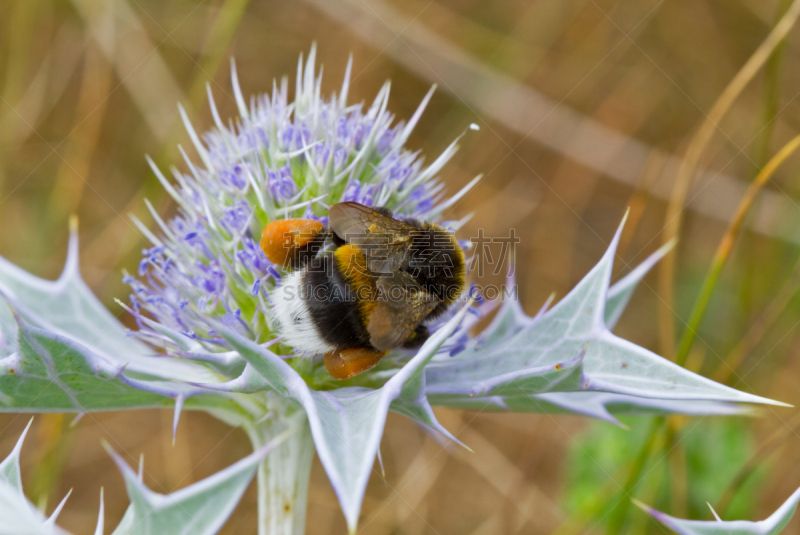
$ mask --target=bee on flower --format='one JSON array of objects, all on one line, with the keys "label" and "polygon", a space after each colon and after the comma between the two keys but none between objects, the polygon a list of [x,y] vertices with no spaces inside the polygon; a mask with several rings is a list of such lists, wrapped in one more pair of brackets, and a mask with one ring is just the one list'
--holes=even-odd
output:
[{"label": "bee on flower", "polygon": [[[163,234],[157,237],[146,231],[154,245],[145,251],[136,277],[124,277],[132,288],[131,307],[139,320],[139,338],[171,348],[175,341],[139,319],[140,313],[213,351],[228,351],[227,343],[216,333],[209,319],[217,320],[257,343],[267,343],[280,337],[280,346],[290,355],[317,357],[335,378],[345,379],[374,367],[391,349],[419,347],[429,336],[427,324],[444,314],[462,293],[465,279],[464,252],[453,234],[457,223],[434,224],[443,211],[475,184],[474,180],[454,198],[446,199],[436,174],[454,153],[456,141],[432,164],[425,168],[420,154],[404,147],[431,96],[431,90],[409,122],[396,122],[386,108],[390,87],[386,84],[370,107],[347,104],[350,70],[348,66],[340,94],[327,99],[321,96],[320,79],[314,76],[313,49],[293,103],[289,103],[286,79],[272,93],[245,104],[237,87],[236,93],[241,115],[240,123],[226,127],[219,118],[209,91],[216,128],[205,135],[202,144],[187,119],[187,127],[197,143],[204,169],[185,159],[189,174],[174,170],[175,186],[152,164],[153,170],[178,204],[178,215],[166,222],[152,212]],[[355,253],[366,255],[367,274],[348,271],[344,259]],[[313,301],[314,291],[339,284],[340,297]],[[377,234],[387,235],[398,243],[378,244]],[[365,241],[357,236],[370,232],[376,234]],[[373,295],[353,300],[366,289]],[[298,231],[307,236],[297,242]],[[295,241],[285,242],[290,233]]]}]

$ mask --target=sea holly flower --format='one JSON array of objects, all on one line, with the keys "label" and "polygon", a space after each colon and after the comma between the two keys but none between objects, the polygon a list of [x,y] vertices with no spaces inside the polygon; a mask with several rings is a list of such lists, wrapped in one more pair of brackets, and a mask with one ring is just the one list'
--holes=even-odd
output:
[{"label": "sea holly flower", "polygon": [[[458,234],[460,221],[443,221],[446,213],[480,178],[448,197],[438,174],[457,149],[458,138],[429,164],[405,145],[432,95],[430,91],[407,123],[396,121],[388,109],[389,84],[385,85],[371,105],[348,104],[349,64],[339,93],[324,98],[312,51],[307,61],[299,63],[294,103],[285,80],[267,95],[245,101],[233,68],[232,81],[239,117],[226,125],[209,95],[215,127],[201,138],[180,110],[200,161],[184,157],[185,173],[174,169],[170,180],[153,164],[154,173],[178,205],[178,215],[166,222],[150,207],[158,229],[136,223],[150,242],[134,275],[124,275],[132,291],[126,306],[139,328],[130,333],[92,296],[78,273],[77,232],[73,226],[66,266],[58,281],[44,281],[0,260],[0,295],[12,308],[0,308],[4,336],[0,348],[0,409],[8,411],[78,412],[173,406],[176,426],[183,407],[208,412],[246,431],[257,450],[284,431],[292,434],[258,465],[260,533],[274,535],[303,532],[310,463],[315,450],[331,481],[351,532],[356,529],[365,488],[375,462],[388,410],[404,414],[428,430],[458,443],[458,439],[438,422],[431,406],[500,411],[577,413],[616,422],[614,413],[734,414],[743,411],[741,403],[779,403],[713,383],[611,333],[637,283],[668,249],[661,249],[613,286],[609,285],[621,226],[598,263],[561,302],[528,317],[514,296],[507,296],[501,303],[466,297],[429,327],[432,336],[417,350],[394,350],[373,369],[346,381],[334,380],[317,359],[297,358],[281,340],[272,314],[271,293],[286,272],[266,259],[257,242],[262,229],[271,221],[294,217],[314,218],[326,225],[329,206],[344,200],[385,207],[399,216],[440,223]],[[475,337],[472,328],[495,306],[492,323]]]}]

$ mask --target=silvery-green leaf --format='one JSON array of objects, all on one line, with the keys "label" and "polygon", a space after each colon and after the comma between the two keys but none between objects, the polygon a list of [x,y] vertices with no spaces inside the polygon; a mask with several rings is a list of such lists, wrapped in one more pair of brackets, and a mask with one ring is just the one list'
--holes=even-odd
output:
[{"label": "silvery-green leaf", "polygon": [[54,525],[48,523],[46,518],[21,494],[16,491],[10,484],[0,481],[0,535],[66,535],[66,532]]},{"label": "silvery-green leaf", "polygon": [[205,367],[187,360],[177,359],[167,359],[151,356],[153,351],[141,342],[128,336],[125,328],[102,304],[92,293],[80,277],[78,255],[77,228],[72,224],[67,259],[63,272],[56,281],[49,281],[33,276],[0,257],[0,302],[0,326],[3,338],[0,342],[0,356],[7,355],[13,352],[15,326],[6,301],[30,324],[41,329],[80,342],[115,368],[126,364],[127,370],[172,379],[202,381],[211,381],[211,375]]},{"label": "silvery-green leaf", "polygon": [[397,413],[402,414],[416,421],[420,424],[439,433],[445,437],[463,446],[465,446],[436,420],[435,416],[425,393],[425,373],[414,374],[405,384],[399,397],[392,401],[389,409]]},{"label": "silvery-green leaf", "polygon": [[[621,425],[615,416],[620,415],[663,415],[667,414],[702,415],[739,415],[746,414],[751,410],[748,405],[710,401],[664,400],[610,393],[586,391],[587,392],[553,392],[516,397],[466,397],[446,402],[447,407],[471,410],[501,412],[522,412],[560,414],[576,414],[596,418],[617,425]],[[431,396],[432,403],[436,404],[436,396]]]},{"label": "silvery-green leaf", "polygon": [[[732,389],[695,374],[645,349],[612,334],[606,325],[606,303],[613,261],[622,226],[620,226],[603,258],[575,288],[556,305],[536,318],[525,317],[517,304],[505,302],[485,334],[469,342],[464,350],[453,357],[439,355],[426,367],[427,391],[431,403],[447,405],[469,396],[518,396],[560,391],[601,391],[653,399],[696,400],[781,404],[771,400]],[[502,329],[503,336],[494,336],[496,327]],[[634,282],[641,276],[636,273],[630,280]],[[617,295],[627,294],[626,285]]]},{"label": "silvery-green leaf", "polygon": [[25,428],[12,451],[0,464],[0,481],[9,485],[19,493],[23,493],[20,469],[20,457],[22,445],[33,420],[31,418]]},{"label": "silvery-green leaf", "polygon": [[639,502],[634,500],[637,505],[660,522],[680,535],[776,535],[782,531],[792,518],[800,500],[800,489],[797,489],[778,510],[765,520],[756,522],[740,520],[736,521],[703,521],[678,519],[665,514]]},{"label": "silvery-green leaf", "polygon": [[46,518],[24,495],[21,483],[19,460],[22,447],[25,437],[31,425],[31,419],[15,445],[12,451],[0,464],[0,535],[67,535],[67,533],[56,526],[55,521],[63,506],[66,498],[58,506],[50,518]]},{"label": "silvery-green leaf", "polygon": [[[210,368],[189,360],[151,356],[152,350],[127,335],[124,328],[89,291],[78,272],[77,234],[73,225],[65,270],[57,281],[46,281],[30,275],[0,258],[0,360],[0,410],[27,411],[89,411],[168,406],[176,399],[176,420],[184,401],[202,391],[179,382],[161,379],[177,378],[181,381],[191,380],[205,382],[218,380]],[[230,401],[204,396],[191,404],[228,405],[235,410]],[[185,348],[190,352],[197,349],[197,344],[187,338]],[[122,375],[123,370],[138,379]]]},{"label": "silvery-green leaf", "polygon": [[113,535],[152,535],[201,533],[207,535],[213,535],[224,525],[255,474],[258,464],[284,437],[279,437],[260,449],[223,470],[207,478],[175,492],[165,495],[154,492],[145,486],[136,473],[124,460],[109,447],[108,450],[123,475],[131,504]]},{"label": "silvery-green leaf", "polygon": [[[745,405],[722,402],[654,399],[606,392],[581,391],[577,392],[551,392],[512,397],[492,396],[438,396],[434,394],[429,396],[431,403],[469,410],[577,414],[596,418],[620,425],[615,415],[627,414],[642,415],[671,414],[702,415],[730,415],[747,413],[750,409]],[[672,247],[672,242],[659,249],[628,274],[608,289],[605,313],[606,326],[610,329],[616,324],[637,285],[647,273]],[[490,344],[507,336],[512,336],[541,317],[549,307],[552,297],[533,318],[525,315],[516,299],[506,299],[491,324],[479,338],[479,344]],[[506,286],[513,288],[515,284],[512,271]]]},{"label": "silvery-green leaf", "polygon": [[[417,399],[421,383],[416,382],[424,367],[444,342],[456,329],[468,310],[468,304],[446,324],[431,336],[412,359],[380,388],[349,387],[328,391],[310,390],[300,375],[277,355],[220,324],[215,324],[215,329],[249,363],[242,375],[249,374],[249,379],[235,381],[230,385],[207,385],[216,388],[268,388],[301,404],[306,412],[319,459],[325,468],[342,507],[350,530],[355,531],[366,485],[370,475],[383,432],[386,416],[392,402],[400,398]],[[431,427],[438,427],[431,411],[421,418],[431,418]],[[262,379],[253,378],[253,372],[260,374]]]},{"label": "silvery-green leaf", "polygon": [[18,316],[18,339],[15,352],[0,360],[0,411],[29,412],[83,412],[172,406],[175,401],[176,415],[175,424],[186,399],[193,406],[238,413],[242,410],[228,397],[214,395],[214,391],[172,381],[135,379],[122,374],[124,367],[111,364],[80,343],[58,334],[31,326]]},{"label": "silvery-green leaf", "polygon": [[31,326],[25,320],[18,318],[18,339],[16,352],[0,360],[0,410],[12,410],[20,412],[63,411],[78,412],[119,409],[137,407],[158,407],[172,404],[168,398],[134,388],[121,382],[118,377],[123,369],[121,365],[114,366],[81,344],[62,335]]}]

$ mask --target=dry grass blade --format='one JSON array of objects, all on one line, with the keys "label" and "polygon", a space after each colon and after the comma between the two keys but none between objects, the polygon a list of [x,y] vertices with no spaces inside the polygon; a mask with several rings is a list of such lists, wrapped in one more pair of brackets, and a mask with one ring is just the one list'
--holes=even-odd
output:
[{"label": "dry grass blade", "polygon": [[[665,244],[679,236],[681,230],[685,200],[702,155],[706,149],[721,120],[744,89],[766,62],[794,25],[800,15],[800,0],[795,0],[787,11],[767,37],[739,71],[717,100],[693,137],[677,175],[673,193],[668,206],[663,242]],[[676,252],[674,251],[663,259],[659,274],[659,289],[666,306],[672,306],[675,272]],[[688,352],[683,340],[674,359],[679,363],[684,362]],[[693,327],[687,326],[686,333]]]},{"label": "dry grass blade", "polygon": [[64,158],[61,162],[53,191],[50,195],[48,213],[52,222],[62,224],[64,218],[75,212],[82,198],[93,157],[98,144],[108,100],[107,96],[113,79],[110,67],[95,48],[88,47],[84,57],[84,66],[79,100],[70,142],[65,148]]},{"label": "dry grass blade", "polygon": [[[195,65],[194,74],[187,93],[189,106],[194,110],[199,109],[207,97],[205,87],[208,82],[212,82],[245,12],[251,0],[227,0],[221,7],[211,26],[199,62],[192,59]],[[106,227],[103,231],[88,247],[87,257],[100,258],[99,265],[112,266],[120,263],[141,243],[137,235],[130,237],[127,218],[116,220]],[[174,120],[166,126],[161,153],[156,157],[156,161],[170,161],[177,143],[184,131],[184,125],[173,112]],[[121,213],[133,213],[135,208],[140,207],[148,186],[146,183],[132,197],[129,203]],[[160,212],[172,201],[163,197],[164,203],[155,202]],[[141,216],[144,221],[149,221],[151,215],[145,214]],[[170,33],[164,39],[172,39]],[[135,85],[128,90],[137,90]],[[162,61],[159,56],[158,62]]]},{"label": "dry grass blade", "polygon": [[199,106],[206,98],[205,84],[209,79],[213,79],[221,64],[225,54],[245,12],[251,0],[227,0],[220,8],[219,15],[215,20],[209,32],[209,36],[203,49],[202,58],[188,91],[188,98],[192,106]]},{"label": "dry grass blade", "polygon": [[729,257],[743,221],[752,206],[756,196],[761,189],[772,176],[781,164],[800,147],[800,136],[796,136],[775,155],[759,173],[746,192],[717,249],[710,268],[691,313],[676,353],[676,363],[682,365],[689,353],[697,331],[724,264]]},{"label": "dry grass blade", "polygon": [[[70,29],[66,26],[58,31],[51,46],[31,77],[17,73],[15,64],[11,62],[5,72],[6,83],[0,94],[13,109],[5,106],[0,107],[0,146],[5,146],[11,143],[21,144],[30,137],[62,97],[77,64],[83,52],[81,48],[70,42]],[[12,82],[24,86],[24,92],[18,96]],[[6,21],[6,25],[13,25],[15,21]]]},{"label": "dry grass blade", "polygon": [[[764,83],[762,94],[760,116],[760,128],[753,143],[752,157],[757,166],[763,167],[769,159],[771,148],[771,143],[776,125],[775,119],[780,109],[780,80],[783,69],[783,63],[787,46],[785,39],[775,49],[765,66]],[[776,10],[776,20],[780,20],[786,13],[793,0],[779,0]]]},{"label": "dry grass blade", "polygon": [[[183,51],[194,63],[194,72],[188,85],[186,91],[188,108],[193,114],[207,105],[207,93],[206,86],[212,83],[217,90],[221,87],[215,83],[214,79],[245,12],[251,0],[227,0],[220,6],[217,16],[212,23],[199,60],[192,58],[188,52]],[[161,152],[154,159],[159,162],[170,161],[176,154],[174,146],[174,140],[179,140],[185,131],[185,127],[178,117],[174,116],[164,140]],[[234,96],[222,89],[228,99],[234,101]],[[176,44],[170,33],[164,38],[172,40]]]},{"label": "dry grass blade", "polygon": [[[170,126],[177,114],[175,103],[184,100],[180,87],[158,50],[159,45],[153,43],[132,8],[123,0],[113,3],[113,7],[102,3],[95,3],[84,0],[73,0],[73,3],[88,27],[88,33],[92,36],[108,59],[114,66],[122,84],[130,94],[151,130],[159,141],[163,141],[168,133]],[[113,31],[108,31],[110,25]]]},{"label": "dry grass blade", "polygon": [[40,510],[48,511],[49,496],[60,479],[67,460],[71,452],[74,432],[66,426],[67,415],[60,413],[41,414],[37,419],[36,435],[37,439],[37,446],[34,451],[34,455],[37,461],[30,479],[32,483],[30,493],[31,498]]}]

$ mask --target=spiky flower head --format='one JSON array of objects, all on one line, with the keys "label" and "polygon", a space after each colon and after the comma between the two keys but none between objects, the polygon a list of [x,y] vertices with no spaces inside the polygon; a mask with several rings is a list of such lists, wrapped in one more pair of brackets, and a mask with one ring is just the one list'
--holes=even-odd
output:
[{"label": "spiky flower head", "polygon": [[[217,111],[209,88],[209,98],[216,127],[199,138],[182,108],[181,114],[203,165],[196,165],[181,148],[189,172],[173,170],[174,182],[169,182],[151,161],[155,174],[178,204],[178,215],[166,223],[150,208],[162,232],[156,235],[137,222],[153,246],[144,250],[137,277],[126,275],[124,280],[134,289],[129,300],[140,327],[136,335],[169,350],[178,350],[173,336],[164,335],[164,327],[197,341],[211,351],[225,350],[226,344],[208,321],[211,317],[258,343],[269,342],[275,335],[270,311],[269,294],[281,277],[281,266],[271,264],[257,244],[262,230],[272,220],[296,217],[311,218],[326,222],[329,207],[340,201],[354,201],[370,206],[386,206],[396,213],[433,222],[469,188],[443,202],[443,186],[435,176],[456,151],[455,141],[428,167],[420,153],[404,147],[431,96],[432,88],[408,123],[397,121],[388,110],[389,84],[385,84],[371,105],[347,103],[352,62],[348,64],[341,90],[327,98],[321,95],[321,74],[315,74],[315,52],[313,47],[305,64],[300,57],[294,103],[289,101],[287,78],[270,93],[245,103],[233,68],[233,87],[240,115],[235,124],[224,125]],[[442,223],[454,231],[456,222]],[[144,310],[158,323],[145,319]]]}]

